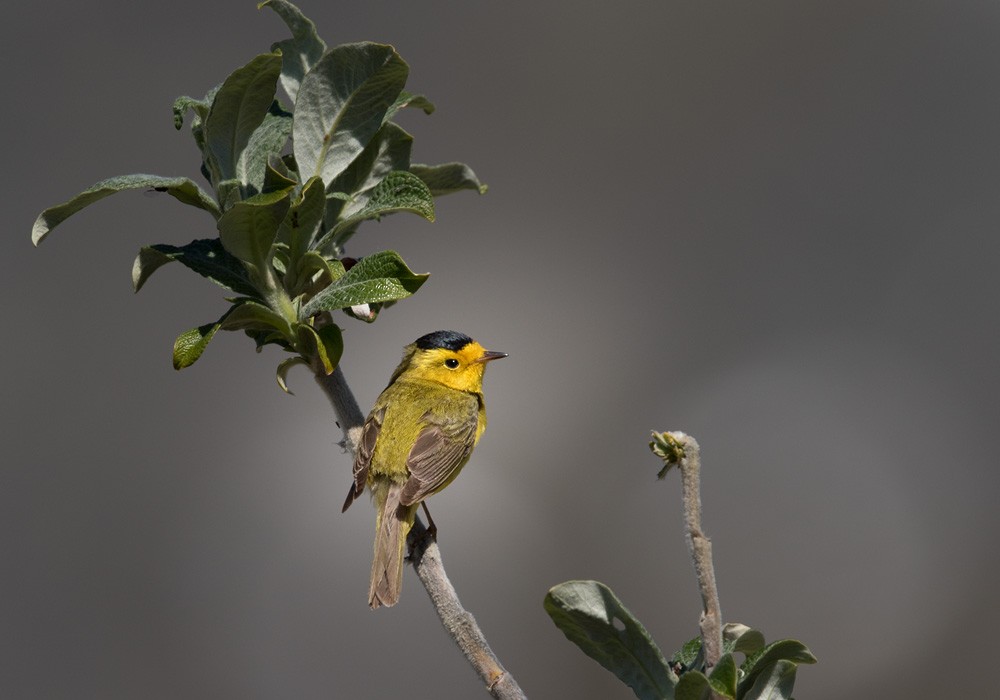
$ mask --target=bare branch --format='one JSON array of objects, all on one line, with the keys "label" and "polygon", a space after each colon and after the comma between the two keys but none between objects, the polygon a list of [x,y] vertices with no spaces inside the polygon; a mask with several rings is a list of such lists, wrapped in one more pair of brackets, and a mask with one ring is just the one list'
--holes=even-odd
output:
[{"label": "bare branch", "polygon": [[681,432],[654,433],[650,448],[666,462],[664,468],[659,474],[661,479],[673,464],[677,464],[681,472],[685,529],[689,552],[693,562],[703,603],[703,610],[699,623],[707,676],[722,657],[722,619],[711,551],[711,542],[701,529],[700,466],[700,447],[694,438]]},{"label": "bare branch", "polygon": [[[512,676],[503,668],[472,615],[463,608],[443,566],[439,548],[418,516],[409,535],[410,556],[419,579],[423,583],[443,625],[483,681],[492,696],[501,700],[519,700],[526,697]],[[330,400],[339,424],[345,435],[344,447],[354,454],[364,421],[364,417],[341,371],[339,366],[330,376],[319,370],[315,374],[316,381]]]},{"label": "bare branch", "polygon": [[411,534],[411,558],[416,572],[427,591],[443,625],[476,671],[484,681],[492,697],[504,700],[518,700],[526,697],[511,674],[506,671],[492,650],[473,616],[463,608],[454,589],[445,572],[438,546],[418,517]]}]

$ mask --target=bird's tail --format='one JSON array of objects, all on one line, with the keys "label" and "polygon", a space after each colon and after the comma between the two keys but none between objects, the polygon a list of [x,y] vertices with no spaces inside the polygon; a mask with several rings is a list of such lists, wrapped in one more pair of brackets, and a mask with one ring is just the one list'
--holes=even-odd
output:
[{"label": "bird's tail", "polygon": [[377,512],[376,531],[369,597],[369,603],[372,610],[381,606],[392,606],[398,602],[402,584],[402,570],[407,536],[414,522],[417,506],[400,506],[400,496],[404,485],[391,483],[386,491],[384,500],[376,494],[378,508]]}]

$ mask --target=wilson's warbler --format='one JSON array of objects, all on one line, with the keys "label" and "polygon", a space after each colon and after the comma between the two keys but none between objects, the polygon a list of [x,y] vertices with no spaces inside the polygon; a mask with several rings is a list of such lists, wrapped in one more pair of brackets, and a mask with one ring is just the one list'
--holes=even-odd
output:
[{"label": "wilson's warbler", "polygon": [[368,485],[377,510],[376,531],[369,597],[370,608],[394,605],[399,599],[406,539],[422,501],[451,483],[465,464],[487,425],[482,388],[485,365],[491,360],[506,357],[506,353],[489,351],[466,335],[452,331],[437,331],[423,336],[405,348],[402,360],[375,404],[363,427],[353,468],[354,480],[343,507],[344,512]]}]

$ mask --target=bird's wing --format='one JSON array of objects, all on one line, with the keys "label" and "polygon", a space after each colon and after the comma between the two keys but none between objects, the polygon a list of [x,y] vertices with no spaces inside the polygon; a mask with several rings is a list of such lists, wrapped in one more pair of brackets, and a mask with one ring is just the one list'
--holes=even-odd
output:
[{"label": "bird's wing", "polygon": [[342,509],[344,511],[363,493],[375,445],[383,424],[385,412],[385,406],[372,411],[362,429],[353,468],[354,481],[350,489]]},{"label": "bird's wing", "polygon": [[475,444],[478,419],[478,400],[473,396],[469,396],[468,410],[457,417],[443,415],[430,411],[422,417],[427,424],[420,433],[409,453],[406,463],[410,476],[403,489],[400,499],[401,505],[413,505],[444,487],[464,464]]}]

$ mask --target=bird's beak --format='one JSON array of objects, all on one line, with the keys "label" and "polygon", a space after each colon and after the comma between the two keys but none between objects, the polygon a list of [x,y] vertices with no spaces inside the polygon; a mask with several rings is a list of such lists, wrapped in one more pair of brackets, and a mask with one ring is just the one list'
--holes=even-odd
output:
[{"label": "bird's beak", "polygon": [[484,363],[488,362],[492,360],[504,358],[508,356],[508,354],[503,352],[485,351],[481,357],[476,360],[477,362]]}]

